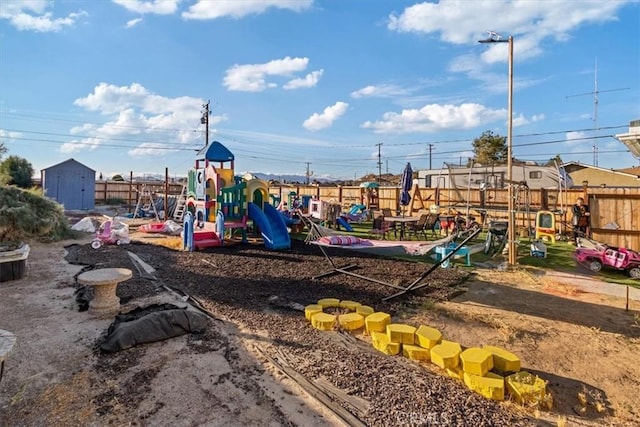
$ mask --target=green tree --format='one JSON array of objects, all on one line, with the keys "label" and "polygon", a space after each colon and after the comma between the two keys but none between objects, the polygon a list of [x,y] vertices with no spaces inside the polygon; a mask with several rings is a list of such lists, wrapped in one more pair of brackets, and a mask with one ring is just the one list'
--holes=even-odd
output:
[{"label": "green tree", "polygon": [[124,179],[121,175],[117,174],[112,177],[113,182],[114,181],[122,181],[120,182],[124,181]]},{"label": "green tree", "polygon": [[506,163],[508,151],[506,137],[495,134],[491,131],[487,130],[479,137],[473,140],[473,146],[475,161],[481,164],[485,164]]},{"label": "green tree", "polygon": [[[3,173],[0,170],[0,186],[3,186],[8,184],[10,180],[10,178],[7,174]],[[7,151],[6,146],[5,148],[4,143],[0,142],[0,159],[1,161],[2,157]]]},{"label": "green tree", "polygon": [[0,175],[5,175],[9,177],[7,184],[13,184],[22,188],[28,188],[32,186],[32,177],[34,173],[34,170],[30,162],[25,159],[18,156],[10,156],[0,163]]}]

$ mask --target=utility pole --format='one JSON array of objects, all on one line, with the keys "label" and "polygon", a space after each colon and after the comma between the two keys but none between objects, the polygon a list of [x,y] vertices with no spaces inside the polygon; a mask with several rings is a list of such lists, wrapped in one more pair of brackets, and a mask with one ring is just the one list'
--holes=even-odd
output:
[{"label": "utility pole", "polygon": [[428,144],[429,148],[429,170],[433,169],[432,168],[432,149],[434,145],[435,144],[430,143]]},{"label": "utility pole", "polygon": [[201,124],[205,125],[205,147],[208,146],[209,142],[209,119],[210,111],[209,107],[210,105],[210,101],[206,101],[208,102],[202,106],[204,110],[202,114],[201,120]]},{"label": "utility pole", "polygon": [[381,149],[382,143],[377,143],[379,144],[376,144],[378,148],[378,163],[377,161],[378,169],[378,181],[380,184],[381,180],[381,172],[382,168],[381,155]]},{"label": "utility pole", "polygon": [[310,162],[306,162],[306,184],[309,185],[310,180],[310,176],[312,176],[314,172],[310,171]]},{"label": "utility pole", "polygon": [[593,128],[594,143],[593,150],[594,157],[593,162],[593,166],[598,166],[598,151],[597,134],[599,129],[598,124],[598,110],[599,100],[598,96],[600,93],[627,90],[630,88],[620,88],[608,90],[600,91],[598,87],[597,70],[598,72],[597,63],[597,57],[595,61],[594,80],[594,91],[590,92],[573,95],[566,96],[567,99],[570,98],[583,96],[588,95],[593,95],[593,111],[592,120],[594,125]]}]

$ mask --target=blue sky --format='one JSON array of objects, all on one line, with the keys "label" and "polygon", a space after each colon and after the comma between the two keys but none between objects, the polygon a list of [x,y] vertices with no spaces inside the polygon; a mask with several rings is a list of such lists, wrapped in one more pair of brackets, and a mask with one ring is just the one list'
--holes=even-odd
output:
[{"label": "blue sky", "polygon": [[222,142],[236,155],[236,171],[303,175],[308,168],[318,177],[350,178],[378,171],[378,149],[383,172],[400,173],[408,160],[417,169],[460,163],[472,156],[472,140],[487,130],[507,136],[508,43],[480,44],[490,30],[514,38],[513,153],[518,160],[544,161],[555,156],[609,168],[626,168],[639,163],[613,135],[627,132],[629,121],[640,118],[640,5],[639,1],[469,0],[464,1],[340,0],[96,0],[4,0],[0,2],[0,137],[9,153],[28,159],[37,171],[72,157],[104,175],[156,173],[182,176],[193,165],[194,151],[205,143],[201,106],[211,100],[210,139]]}]

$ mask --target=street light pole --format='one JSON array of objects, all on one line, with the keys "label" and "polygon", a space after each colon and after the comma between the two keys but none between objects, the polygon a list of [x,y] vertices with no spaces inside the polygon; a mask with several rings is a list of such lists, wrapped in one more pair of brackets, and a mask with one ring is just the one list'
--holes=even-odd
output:
[{"label": "street light pole", "polygon": [[479,40],[480,43],[508,43],[508,118],[507,141],[507,150],[508,196],[508,232],[507,236],[508,240],[507,244],[508,252],[508,264],[513,267],[517,262],[517,247],[515,227],[515,205],[513,183],[513,154],[512,150],[513,146],[513,54],[513,36],[509,36],[505,41],[500,35],[489,31],[490,37],[484,40]]}]

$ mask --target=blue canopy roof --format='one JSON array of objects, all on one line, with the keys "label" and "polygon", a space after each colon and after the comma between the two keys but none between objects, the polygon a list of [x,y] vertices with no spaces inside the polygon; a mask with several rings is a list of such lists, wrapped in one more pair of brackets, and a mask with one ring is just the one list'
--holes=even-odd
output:
[{"label": "blue canopy roof", "polygon": [[221,143],[217,141],[213,141],[208,147],[205,147],[206,151],[205,155],[205,159],[209,161],[219,162],[232,161],[234,160],[234,155]]},{"label": "blue canopy roof", "polygon": [[377,188],[379,187],[379,183],[375,182],[362,182],[360,185],[360,187],[367,188]]}]

